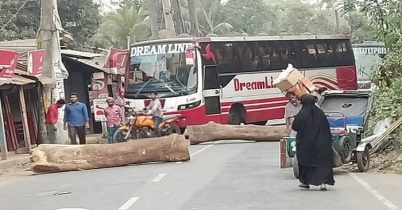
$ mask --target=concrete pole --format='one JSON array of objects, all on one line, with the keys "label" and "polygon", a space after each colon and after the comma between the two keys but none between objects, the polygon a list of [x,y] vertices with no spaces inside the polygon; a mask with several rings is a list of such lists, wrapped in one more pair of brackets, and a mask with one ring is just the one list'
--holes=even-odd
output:
[{"label": "concrete pole", "polygon": [[[44,76],[55,79],[55,75],[53,59],[53,55],[52,37],[52,33],[56,33],[56,27],[54,23],[54,19],[53,0],[41,0],[41,17],[40,22],[38,46],[41,46],[38,48],[44,49],[43,69],[42,74]],[[52,104],[52,93],[54,84],[48,84],[44,85],[43,94],[43,99],[42,103],[43,103],[44,112],[46,112],[48,107]],[[45,123],[45,113],[41,117],[41,134],[43,143],[50,143],[47,137],[47,133]]]}]

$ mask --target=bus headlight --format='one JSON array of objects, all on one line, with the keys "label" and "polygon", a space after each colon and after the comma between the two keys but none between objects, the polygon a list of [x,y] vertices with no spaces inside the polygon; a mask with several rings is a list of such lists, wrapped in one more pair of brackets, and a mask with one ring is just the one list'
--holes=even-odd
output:
[{"label": "bus headlight", "polygon": [[180,105],[178,106],[178,110],[192,109],[193,108],[200,106],[201,102],[201,101],[202,100],[198,101],[192,103]]}]

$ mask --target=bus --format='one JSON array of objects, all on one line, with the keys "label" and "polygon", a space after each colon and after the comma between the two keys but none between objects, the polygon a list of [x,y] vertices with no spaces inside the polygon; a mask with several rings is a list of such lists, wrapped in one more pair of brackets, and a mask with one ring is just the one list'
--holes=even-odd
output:
[{"label": "bus", "polygon": [[382,60],[386,54],[387,51],[384,42],[366,41],[364,43],[358,44],[353,44],[352,46],[354,53],[356,62],[358,87],[360,89],[370,89],[372,83],[370,79],[371,73],[373,68],[377,67],[383,64]]},{"label": "bus", "polygon": [[217,123],[238,124],[244,123],[265,124],[268,120],[283,119],[285,106],[288,102],[281,91],[273,85],[274,80],[289,63],[299,70],[319,87],[324,86],[330,89],[336,89],[357,90],[357,85],[355,60],[350,39],[345,35],[322,36],[310,36],[208,37],[201,37],[195,38],[189,37],[139,42],[131,46],[130,53],[130,65],[125,74],[125,91],[124,96],[126,105],[138,109],[142,109],[150,103],[149,95],[151,91],[156,91],[160,98],[165,115],[172,114],[181,114],[182,118],[178,124],[182,131],[189,125],[199,125],[213,121]]}]

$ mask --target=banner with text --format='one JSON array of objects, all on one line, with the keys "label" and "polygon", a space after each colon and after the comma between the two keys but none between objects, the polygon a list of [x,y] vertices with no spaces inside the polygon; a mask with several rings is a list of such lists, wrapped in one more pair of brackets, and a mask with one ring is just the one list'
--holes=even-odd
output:
[{"label": "banner with text", "polygon": [[33,51],[29,51],[28,54],[28,63],[27,65],[28,75],[33,76],[41,76],[42,74],[43,65],[44,55],[44,50],[37,50]]},{"label": "banner with text", "polygon": [[14,75],[14,71],[17,65],[18,53],[14,51],[2,50],[0,50],[0,80],[11,80]]}]

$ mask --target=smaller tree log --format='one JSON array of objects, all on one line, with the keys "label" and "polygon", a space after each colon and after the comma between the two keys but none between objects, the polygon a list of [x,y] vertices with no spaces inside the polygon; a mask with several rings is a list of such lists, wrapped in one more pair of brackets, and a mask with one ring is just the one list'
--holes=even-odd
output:
[{"label": "smaller tree log", "polygon": [[152,162],[164,162],[185,161],[190,160],[190,154],[184,136],[174,134],[166,137],[136,140],[115,144],[71,145],[59,145],[43,144],[31,151],[31,168],[34,172],[41,173],[47,173],[69,171],[94,169],[127,165],[130,164]]},{"label": "smaller tree log", "polygon": [[188,135],[191,145],[199,144],[200,143],[213,141],[224,140],[239,140],[262,141],[278,141],[284,137],[288,135],[287,130],[285,125],[273,126],[242,125],[226,125],[210,122],[204,125],[190,126],[187,129]]}]

